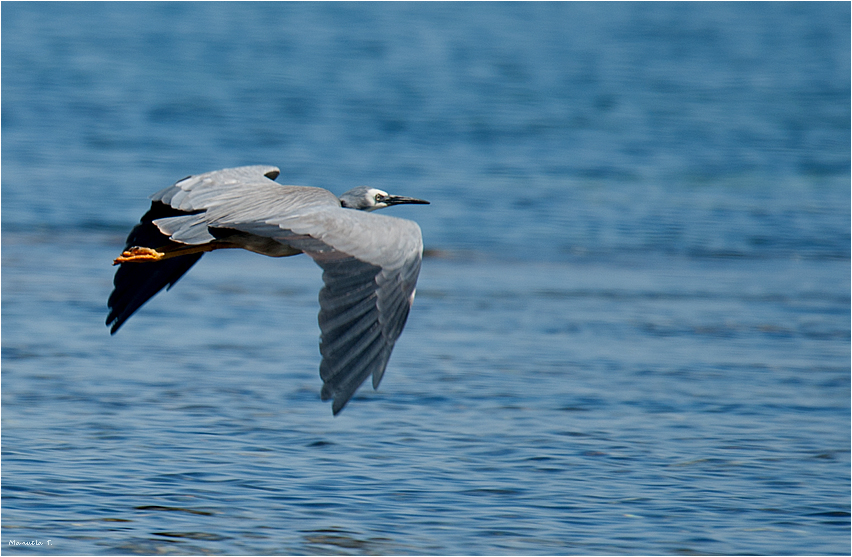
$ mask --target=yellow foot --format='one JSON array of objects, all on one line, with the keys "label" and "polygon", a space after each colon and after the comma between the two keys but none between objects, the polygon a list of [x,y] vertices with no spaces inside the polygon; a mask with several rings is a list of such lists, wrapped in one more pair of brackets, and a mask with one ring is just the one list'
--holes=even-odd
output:
[{"label": "yellow foot", "polygon": [[121,256],[120,256],[114,260],[113,265],[130,262],[143,262],[158,261],[164,258],[165,254],[150,248],[140,247],[131,247],[131,248],[122,252]]}]

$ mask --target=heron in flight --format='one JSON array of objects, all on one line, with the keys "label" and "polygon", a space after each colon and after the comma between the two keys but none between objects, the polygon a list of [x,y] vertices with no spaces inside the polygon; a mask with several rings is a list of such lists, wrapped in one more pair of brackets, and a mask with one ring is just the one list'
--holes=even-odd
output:
[{"label": "heron in flight", "polygon": [[165,287],[169,290],[206,252],[226,248],[240,248],[276,258],[306,253],[323,269],[323,287],[319,295],[322,400],[333,399],[332,410],[337,415],[368,376],[372,376],[373,388],[377,388],[412,305],[422,257],[421,229],[415,222],[371,213],[375,209],[401,204],[429,204],[423,200],[389,194],[363,185],[346,192],[339,199],[326,189],[277,184],[278,168],[270,166],[244,166],[187,177],[151,196],[151,207],[129,234],[124,252],[112,263],[118,266],[106,321],[113,335],[132,314]]}]

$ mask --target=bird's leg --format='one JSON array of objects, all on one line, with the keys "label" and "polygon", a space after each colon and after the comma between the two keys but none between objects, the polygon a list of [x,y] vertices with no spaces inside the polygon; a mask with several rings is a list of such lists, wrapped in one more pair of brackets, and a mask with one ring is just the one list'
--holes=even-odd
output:
[{"label": "bird's leg", "polygon": [[222,248],[235,247],[218,242],[211,242],[200,245],[190,245],[173,248],[169,247],[159,248],[160,251],[151,248],[145,247],[134,246],[122,252],[120,256],[114,260],[113,265],[132,262],[154,262],[176,257],[198,253],[202,253]]},{"label": "bird's leg", "polygon": [[134,246],[122,252],[120,256],[114,260],[113,265],[130,262],[139,262],[158,261],[164,258],[165,254],[150,248]]}]

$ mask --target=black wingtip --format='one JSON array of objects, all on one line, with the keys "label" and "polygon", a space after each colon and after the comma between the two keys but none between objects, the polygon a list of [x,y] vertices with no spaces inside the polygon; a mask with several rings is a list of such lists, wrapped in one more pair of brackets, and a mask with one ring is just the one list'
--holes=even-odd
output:
[{"label": "black wingtip", "polygon": [[[111,327],[110,334],[114,335],[124,323],[128,319],[150,299],[164,288],[169,289],[198,261],[203,254],[198,253],[158,262],[150,262],[143,264],[117,265],[114,278],[114,289],[107,302],[109,313],[106,320],[106,326]],[[131,231],[127,239],[125,249],[134,246],[148,247],[156,249],[176,245],[153,224],[153,220],[198,213],[179,210],[159,201],[154,201],[148,211]]]},{"label": "black wingtip", "polygon": [[105,322],[106,326],[110,328],[110,335],[114,335],[124,323],[126,319],[117,314],[113,307],[109,307],[110,312],[107,317]]}]

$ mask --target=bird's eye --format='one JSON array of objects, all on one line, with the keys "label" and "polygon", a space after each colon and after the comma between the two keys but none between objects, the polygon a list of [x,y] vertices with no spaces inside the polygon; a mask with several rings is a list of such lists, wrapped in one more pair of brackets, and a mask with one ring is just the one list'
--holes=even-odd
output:
[{"label": "bird's eye", "polygon": [[376,203],[381,202],[383,196],[381,195],[383,194],[376,194],[375,197],[375,201],[378,202]]}]

